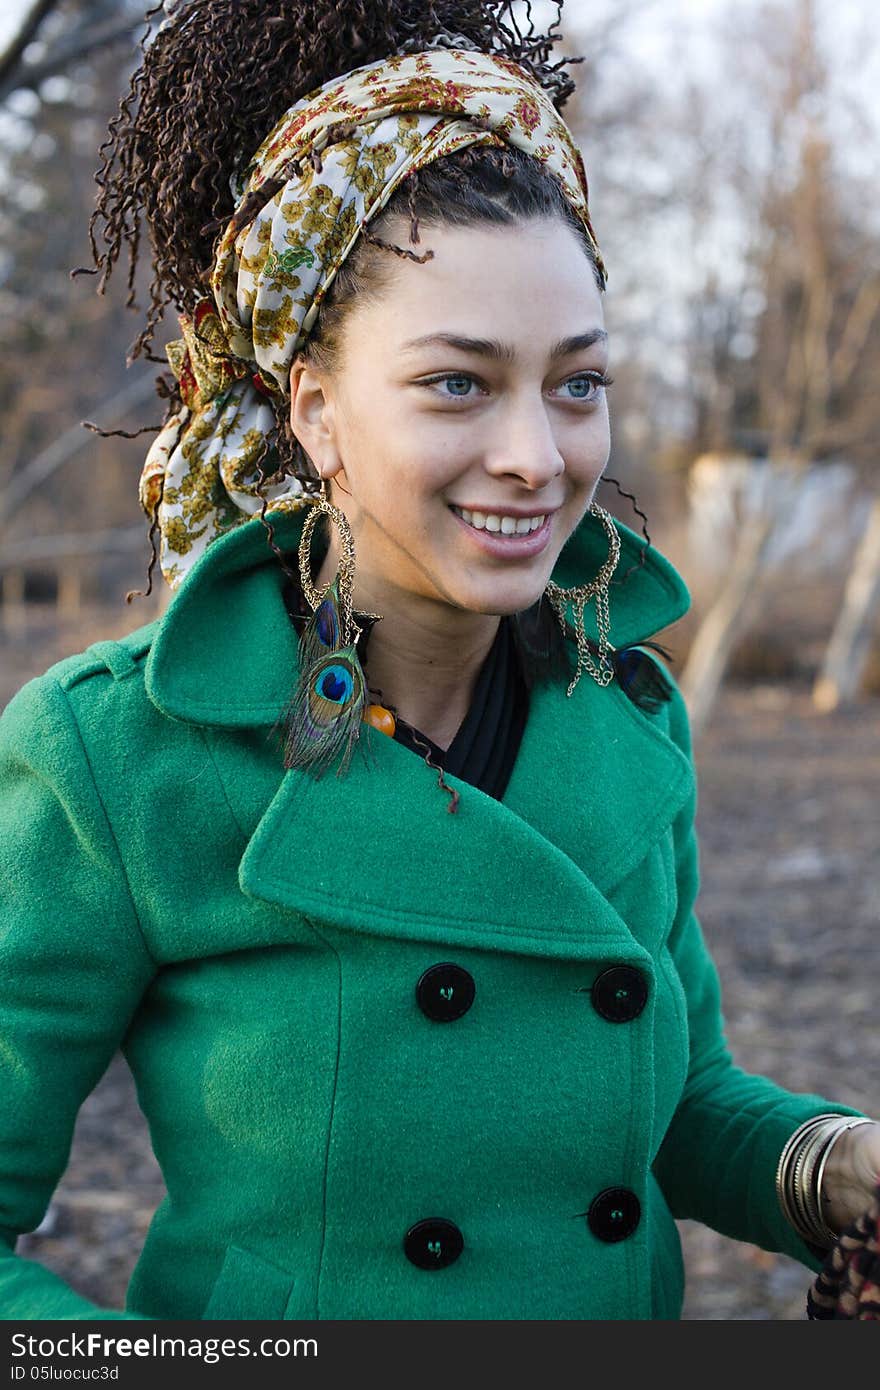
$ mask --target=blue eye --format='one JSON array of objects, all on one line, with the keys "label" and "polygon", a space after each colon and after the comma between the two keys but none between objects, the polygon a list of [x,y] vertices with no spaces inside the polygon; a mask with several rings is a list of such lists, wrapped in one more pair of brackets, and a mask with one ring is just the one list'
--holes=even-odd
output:
[{"label": "blue eye", "polygon": [[[595,383],[587,378],[577,378],[566,383],[567,386],[573,389],[574,396],[579,399],[587,397],[592,390],[595,389]],[[575,388],[584,388],[582,389],[574,389]]]},{"label": "blue eye", "polygon": [[468,399],[474,394],[470,388],[476,385],[475,379],[468,374],[452,372],[427,379],[416,384],[430,390],[444,399]]},{"label": "blue eye", "polygon": [[612,380],[609,376],[599,373],[592,373],[571,378],[562,385],[573,389],[570,399],[581,401],[594,399],[602,388],[611,385]]},{"label": "blue eye", "polygon": [[[463,396],[468,394],[468,389],[473,383],[472,378],[465,376],[452,376],[441,379],[450,389],[450,393],[455,396]],[[453,389],[463,385],[466,389],[463,391]]]}]

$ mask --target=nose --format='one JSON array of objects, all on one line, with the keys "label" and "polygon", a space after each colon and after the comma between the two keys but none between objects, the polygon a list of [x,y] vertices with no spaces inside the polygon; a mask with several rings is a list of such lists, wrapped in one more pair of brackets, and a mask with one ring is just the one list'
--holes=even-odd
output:
[{"label": "nose", "polygon": [[508,409],[498,421],[498,431],[487,451],[485,462],[486,471],[493,476],[515,478],[532,491],[539,491],[565,470],[565,462],[559,449],[543,397],[530,398]]}]

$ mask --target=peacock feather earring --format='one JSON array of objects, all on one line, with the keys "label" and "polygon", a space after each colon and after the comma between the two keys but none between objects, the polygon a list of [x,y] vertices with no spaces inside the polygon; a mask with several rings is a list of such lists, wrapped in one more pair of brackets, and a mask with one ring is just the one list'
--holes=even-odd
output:
[{"label": "peacock feather earring", "polygon": [[[358,736],[366,702],[367,686],[356,648],[363,629],[354,621],[352,603],[355,556],[354,539],[345,514],[328,499],[323,490],[321,496],[309,500],[310,510],[303,525],[298,551],[299,572],[303,592],[313,612],[299,636],[299,676],[284,718],[284,767],[306,769],[318,777],[339,758],[338,776],[347,769]],[[310,556],[312,534],[320,516],[325,514],[336,524],[340,538],[340,559],[336,577],[319,593],[311,579]],[[363,614],[377,620],[381,614]]]},{"label": "peacock feather earring", "polygon": [[[610,655],[614,650],[609,640],[610,624],[608,588],[620,557],[620,537],[610,513],[594,502],[588,510],[601,521],[609,540],[609,555],[594,579],[588,583],[568,589],[563,589],[552,581],[546,585],[545,592],[564,632],[566,628],[566,606],[571,602],[574,621],[578,652],[577,669],[566,693],[571,696],[583,670],[587,671],[600,686],[606,686],[614,679],[615,671]],[[598,637],[597,660],[594,659],[584,625],[585,608],[588,602],[595,598]]]}]

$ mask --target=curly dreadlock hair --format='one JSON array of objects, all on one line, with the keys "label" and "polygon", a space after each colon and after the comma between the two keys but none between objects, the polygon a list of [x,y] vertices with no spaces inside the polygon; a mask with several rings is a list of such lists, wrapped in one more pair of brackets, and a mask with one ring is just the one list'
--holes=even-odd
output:
[{"label": "curly dreadlock hair", "polygon": [[[216,236],[236,210],[229,177],[247,160],[290,105],[342,73],[408,48],[417,50],[444,36],[512,58],[532,74],[560,110],[575,86],[564,65],[583,59],[550,60],[560,21],[562,0],[556,0],[557,18],[544,34],[536,31],[530,16],[525,32],[517,24],[512,0],[366,0],[185,0],[151,8],[140,47],[144,56],[101,148],[102,166],[96,177],[100,192],[90,226],[91,245],[101,292],[126,245],[129,252],[129,304],[134,304],[134,275],[144,220],[149,231],[154,267],[147,324],[131,349],[132,359],[147,350],[167,305],[190,311],[201,294],[212,262]],[[152,22],[164,12],[167,16],[155,34]]]},{"label": "curly dreadlock hair", "polygon": [[[99,192],[88,230],[99,293],[103,293],[114,267],[128,251],[128,306],[136,307],[134,285],[144,223],[149,237],[153,272],[145,324],[129,350],[129,362],[142,355],[164,364],[150,349],[167,307],[191,313],[209,281],[217,240],[235,212],[234,178],[284,112],[296,101],[347,71],[397,53],[435,46],[474,47],[508,57],[527,70],[561,112],[576,83],[565,68],[585,60],[577,56],[551,61],[559,40],[563,0],[553,0],[557,14],[544,32],[535,28],[531,0],[526,0],[524,24],[517,21],[513,0],[310,0],[167,0],[147,12],[139,65],[100,150]],[[537,217],[562,217],[581,240],[601,290],[605,284],[588,239],[556,180],[535,160],[519,150],[472,146],[436,161],[404,181],[346,259],[323,302],[303,355],[324,369],[333,370],[348,308],[363,294],[380,292],[398,256],[420,259],[381,233],[408,219],[410,246],[419,242],[419,225],[511,224]],[[275,401],[276,427],[260,469],[263,487],[285,475],[298,477],[307,492],[318,489],[315,469],[290,430],[287,400]],[[286,559],[276,547],[264,497],[261,516],[271,545],[290,579]],[[642,530],[650,546],[645,517],[634,496],[606,475],[642,518]],[[620,655],[618,678],[630,692],[638,683]],[[174,387],[160,378],[159,394],[176,406]],[[157,558],[154,514],[149,582]],[[658,688],[644,697],[664,698]]]}]

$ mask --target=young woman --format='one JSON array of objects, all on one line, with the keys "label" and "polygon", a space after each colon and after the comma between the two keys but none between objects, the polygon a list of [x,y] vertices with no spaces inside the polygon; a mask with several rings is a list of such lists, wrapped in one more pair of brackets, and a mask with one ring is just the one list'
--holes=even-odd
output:
[{"label": "young woman", "polygon": [[[684,1280],[675,1217],[692,1218],[815,1267],[837,1231],[869,1205],[880,1158],[880,1125],[817,1096],[793,1094],[733,1066],[723,1036],[716,975],[693,910],[698,886],[694,774],[683,700],[648,640],[687,610],[688,591],[668,560],[594,501],[609,453],[603,261],[591,226],[582,160],[559,113],[572,86],[546,35],[516,32],[507,5],[193,0],[176,8],[149,47],[107,149],[101,197],[106,275],[145,213],[156,267],[145,349],[166,302],[182,311],[183,339],[167,349],[177,383],[170,413],[147,458],[140,491],[173,598],[163,619],[67,659],[24,687],[0,720],[0,1040],[0,1310],[6,1318],[642,1319],[679,1317]],[[17,1234],[38,1225],[65,1165],[76,1112],[120,1046],[130,1064],[167,1187],[121,1310],[100,1309],[14,1248]]]}]

